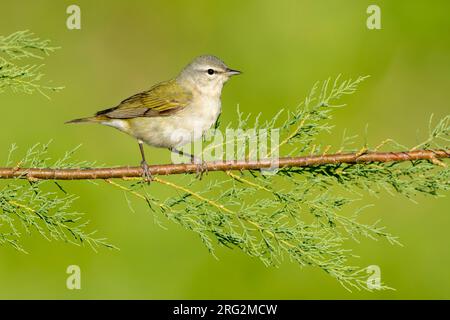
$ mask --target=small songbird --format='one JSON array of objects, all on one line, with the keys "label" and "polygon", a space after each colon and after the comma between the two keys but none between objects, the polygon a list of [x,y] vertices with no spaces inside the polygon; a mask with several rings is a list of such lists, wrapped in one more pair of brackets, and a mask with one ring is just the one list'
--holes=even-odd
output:
[{"label": "small songbird", "polygon": [[182,70],[176,78],[156,85],[145,91],[136,94],[122,101],[118,106],[100,111],[91,117],[71,120],[65,123],[80,123],[85,122],[98,123],[118,129],[136,138],[138,142],[142,158],[141,164],[145,179],[152,180],[144,154],[143,143],[156,147],[167,148],[171,151],[191,158],[192,163],[197,163],[197,170],[203,171],[202,165],[197,160],[195,156],[182,152],[178,148],[194,140],[201,138],[203,134],[215,124],[221,112],[221,94],[223,86],[231,76],[240,74],[242,72],[228,68],[226,64],[215,56],[205,55],[196,58]]}]

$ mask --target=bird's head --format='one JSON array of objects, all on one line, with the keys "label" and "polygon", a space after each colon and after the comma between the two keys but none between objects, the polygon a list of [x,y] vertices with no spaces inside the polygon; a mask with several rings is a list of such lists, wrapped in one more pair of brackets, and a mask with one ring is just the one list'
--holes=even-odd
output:
[{"label": "bird's head", "polygon": [[196,58],[189,64],[185,67],[178,77],[178,81],[182,84],[186,84],[192,86],[202,94],[213,95],[220,95],[224,83],[228,81],[231,76],[240,74],[241,72],[230,68],[222,61],[217,57],[210,55],[204,55]]}]

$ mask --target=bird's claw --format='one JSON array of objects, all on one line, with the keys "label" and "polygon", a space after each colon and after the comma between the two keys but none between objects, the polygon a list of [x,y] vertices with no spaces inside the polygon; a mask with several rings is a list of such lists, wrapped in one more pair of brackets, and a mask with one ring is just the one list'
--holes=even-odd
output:
[{"label": "bird's claw", "polygon": [[150,172],[149,167],[146,161],[143,161],[142,160],[141,165],[143,171],[143,175],[144,181],[148,183],[149,184],[152,180],[153,182],[153,178]]},{"label": "bird's claw", "polygon": [[203,175],[208,173],[208,169],[207,165],[205,161],[200,161],[202,162],[195,162],[196,166],[196,178],[199,178],[197,179],[202,180]]}]

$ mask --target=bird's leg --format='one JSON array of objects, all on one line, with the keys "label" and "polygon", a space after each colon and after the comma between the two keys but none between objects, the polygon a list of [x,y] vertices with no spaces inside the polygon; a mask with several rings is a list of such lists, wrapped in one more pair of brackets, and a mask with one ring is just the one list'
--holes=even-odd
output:
[{"label": "bird's leg", "polygon": [[138,142],[142,159],[141,164],[143,171],[143,176],[146,182],[148,182],[148,183],[153,180],[153,178],[150,172],[149,167],[145,159],[144,149],[143,146],[143,142],[140,140],[138,140]]},{"label": "bird's leg", "polygon": [[169,148],[170,151],[177,154],[188,157],[191,159],[191,163],[196,165],[197,166],[196,171],[196,178],[200,178],[198,179],[201,180],[204,173],[208,173],[208,169],[206,163],[199,158],[194,155],[185,152],[181,150],[179,150],[175,148]]}]

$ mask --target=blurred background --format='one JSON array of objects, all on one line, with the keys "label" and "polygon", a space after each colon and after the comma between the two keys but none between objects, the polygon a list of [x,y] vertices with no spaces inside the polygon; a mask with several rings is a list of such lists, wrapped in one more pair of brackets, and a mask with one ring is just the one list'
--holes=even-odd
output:
[{"label": "blurred background", "polygon": [[[7,35],[15,31],[28,29],[40,37],[49,39],[61,49],[45,59],[45,78],[65,87],[60,93],[51,93],[51,101],[38,94],[30,95],[7,92],[0,94],[2,121],[0,139],[0,162],[5,163],[10,144],[16,143],[20,148],[15,156],[21,156],[33,143],[53,141],[49,154],[56,158],[72,147],[83,144],[75,158],[107,165],[136,165],[139,160],[137,144],[131,138],[112,129],[94,125],[66,126],[64,121],[116,105],[119,101],[158,82],[172,77],[196,55],[210,53],[220,57],[230,66],[245,72],[226,85],[223,96],[222,124],[234,120],[236,104],[245,112],[263,112],[264,119],[269,119],[281,108],[294,108],[305,96],[314,82],[341,73],[346,77],[371,74],[355,95],[345,98],[348,107],[335,112],[335,134],[325,137],[324,143],[337,144],[345,128],[352,134],[361,134],[360,146],[367,140],[372,147],[387,138],[393,138],[407,145],[414,145],[426,136],[430,114],[438,119],[449,113],[450,87],[450,3],[446,1],[331,1],[148,1],[17,1],[1,0],[0,35]],[[144,203],[133,201],[135,212],[131,212],[122,193],[106,185],[82,182],[64,183],[68,191],[80,195],[74,208],[86,213],[92,227],[118,247],[121,251],[102,249],[97,253],[88,248],[47,241],[35,235],[23,238],[25,248],[31,253],[24,255],[9,247],[0,247],[0,298],[48,298],[221,299],[313,299],[317,298],[450,299],[449,198],[416,198],[417,204],[400,197],[384,194],[379,198],[366,198],[364,202],[376,204],[367,213],[369,221],[380,219],[390,232],[399,236],[404,247],[392,246],[385,242],[364,241],[350,245],[361,258],[356,262],[362,266],[375,264],[381,267],[383,281],[397,290],[378,292],[348,292],[321,270],[301,267],[287,260],[278,268],[269,268],[237,251],[218,247],[218,260],[211,256],[194,234],[163,220],[166,230],[154,223],[154,218]],[[66,269],[71,263],[81,266],[82,290],[66,290]],[[382,30],[367,30],[367,6],[375,3],[381,7]],[[81,30],[68,30],[66,9],[71,3],[81,7]],[[171,159],[168,151],[148,148],[147,153],[153,163],[165,163]],[[158,196],[158,186],[154,185],[149,190]]]}]

